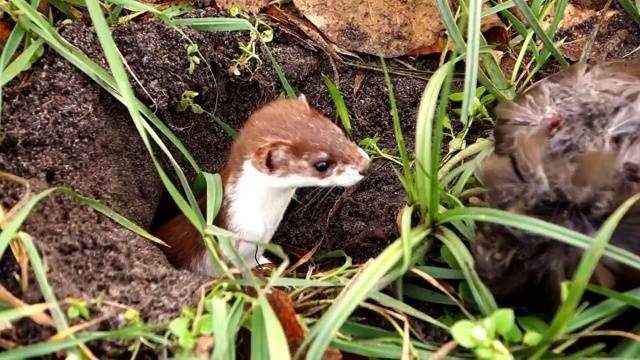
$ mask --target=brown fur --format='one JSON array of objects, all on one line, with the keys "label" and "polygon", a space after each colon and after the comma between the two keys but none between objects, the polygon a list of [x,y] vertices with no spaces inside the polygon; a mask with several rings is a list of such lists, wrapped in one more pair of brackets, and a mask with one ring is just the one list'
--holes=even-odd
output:
[{"label": "brown fur", "polygon": [[[640,190],[635,172],[640,166],[640,64],[613,62],[594,65],[579,64],[541,81],[512,101],[502,102],[496,107],[495,152],[483,162],[478,170],[478,177],[487,189],[487,201],[493,207],[537,217],[590,235],[594,234],[605,219],[626,199]],[[559,294],[559,282],[571,277],[582,253],[579,249],[511,228],[482,224],[473,247],[478,273],[501,300],[526,299],[530,290],[556,304]],[[619,288],[640,285],[640,273],[605,258],[593,280],[604,285]],[[636,206],[625,218],[611,240],[616,245],[640,253],[640,222]]]}]

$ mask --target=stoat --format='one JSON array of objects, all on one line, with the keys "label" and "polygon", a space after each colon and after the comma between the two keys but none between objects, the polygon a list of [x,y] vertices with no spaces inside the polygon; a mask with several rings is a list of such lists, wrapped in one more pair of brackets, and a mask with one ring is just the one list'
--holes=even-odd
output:
[{"label": "stoat", "polygon": [[[232,146],[227,162],[220,173],[223,185],[224,196],[221,208],[214,222],[217,226],[232,232],[240,237],[235,242],[238,251],[250,268],[267,261],[262,256],[264,250],[253,243],[241,240],[269,242],[274,234],[297,188],[306,187],[349,187],[362,180],[369,168],[370,160],[366,153],[347,137],[340,128],[309,105],[303,95],[297,99],[276,100],[267,104],[253,113],[243,126]],[[201,235],[181,213],[158,227],[153,233],[170,246],[162,248],[169,261],[177,268],[183,268],[209,275],[215,275],[212,260],[206,249]],[[199,198],[200,205],[206,204],[205,198]]]}]

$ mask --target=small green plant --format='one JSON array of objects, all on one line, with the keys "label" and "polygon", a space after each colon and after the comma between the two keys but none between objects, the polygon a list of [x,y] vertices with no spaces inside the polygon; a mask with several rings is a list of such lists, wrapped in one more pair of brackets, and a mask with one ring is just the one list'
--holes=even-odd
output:
[{"label": "small green plant", "polygon": [[198,45],[194,43],[192,43],[187,46],[187,58],[189,62],[188,73],[191,75],[195,72],[196,68],[200,63],[200,59],[197,54],[199,53]]},{"label": "small green plant", "polygon": [[237,131],[217,116],[207,111],[193,100],[200,94],[196,92],[191,90],[186,90],[181,96],[180,100],[176,106],[176,110],[179,112],[183,112],[189,109],[192,113],[197,114],[206,114],[227,133],[230,137],[235,139],[237,136]]},{"label": "small green plant", "polygon": [[[255,23],[250,33],[250,37],[248,43],[240,42],[238,44],[241,54],[234,60],[229,70],[233,75],[240,76],[243,70],[247,70],[252,59],[255,59],[258,64],[262,64],[262,61],[257,54],[256,49],[258,43],[260,42],[264,44],[271,42],[273,38],[273,30],[265,22],[258,18],[256,18]],[[240,16],[246,19],[250,19],[248,15],[241,13],[237,5],[233,3],[229,11],[231,16],[236,17]],[[261,29],[262,26],[266,29]]]},{"label": "small green plant", "polygon": [[188,109],[195,114],[200,114],[204,113],[204,109],[198,104],[193,99],[199,95],[196,91],[187,90],[183,92],[183,93],[179,102],[176,107],[177,112],[183,112]]},{"label": "small green plant", "polygon": [[376,135],[376,136],[364,138],[359,143],[363,149],[372,159],[379,158],[383,158],[387,160],[391,161],[399,165],[402,164],[399,158],[395,156],[391,155],[390,151],[386,148],[380,147],[378,143],[380,139],[380,137]]},{"label": "small green plant", "polygon": [[175,336],[177,339],[179,347],[184,351],[188,351],[192,349],[195,345],[196,339],[198,335],[196,331],[192,331],[191,326],[194,316],[193,310],[189,308],[185,308],[182,312],[180,317],[173,319],[169,324],[168,328],[171,334]]},{"label": "small green plant", "polygon": [[90,311],[87,305],[87,302],[83,300],[71,298],[72,299],[68,299],[69,303],[69,306],[67,311],[67,315],[69,319],[77,319],[81,317],[86,320],[90,320]]},{"label": "small green plant", "polygon": [[505,344],[520,342],[523,338],[522,333],[516,324],[513,310],[509,309],[499,309],[489,316],[483,319],[475,321],[471,320],[461,320],[455,323],[451,328],[451,333],[456,342],[461,346],[472,350],[478,359],[488,359],[505,360],[514,358]]}]

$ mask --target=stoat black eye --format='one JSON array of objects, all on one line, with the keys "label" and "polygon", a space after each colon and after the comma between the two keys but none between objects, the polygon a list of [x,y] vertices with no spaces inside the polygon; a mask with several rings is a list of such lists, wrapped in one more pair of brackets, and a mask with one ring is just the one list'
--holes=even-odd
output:
[{"label": "stoat black eye", "polygon": [[324,172],[328,170],[329,166],[330,165],[328,161],[324,160],[322,160],[314,163],[314,165],[313,165],[316,170],[320,172]]}]

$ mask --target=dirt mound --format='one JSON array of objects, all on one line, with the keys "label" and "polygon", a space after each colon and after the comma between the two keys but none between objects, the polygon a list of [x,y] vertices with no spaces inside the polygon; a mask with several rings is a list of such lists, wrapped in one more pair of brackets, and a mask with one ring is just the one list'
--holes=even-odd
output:
[{"label": "dirt mound", "polygon": [[[0,169],[32,180],[39,190],[55,185],[66,185],[101,201],[142,226],[150,227],[163,194],[163,189],[125,108],[76,69],[48,50],[25,81],[11,83],[5,92],[4,137],[0,145]],[[260,54],[263,64],[240,76],[230,75],[228,70],[238,53],[236,43],[247,34],[217,34],[186,31],[191,40],[196,43],[208,64],[201,64],[193,75],[188,75],[187,42],[179,33],[152,19],[115,27],[114,38],[139,82],[136,86],[137,95],[146,101],[185,143],[204,170],[217,171],[222,166],[231,140],[216,124],[205,116],[174,110],[185,89],[201,93],[195,101],[237,129],[252,110],[280,95],[281,88],[265,54]],[[60,195],[42,201],[23,227],[36,240],[46,262],[49,278],[59,297],[95,298],[103,291],[109,300],[136,307],[147,320],[167,319],[195,300],[194,293],[205,279],[171,267],[154,244],[131,233],[104,217]],[[306,202],[292,205],[275,242],[307,250],[320,240],[315,231],[329,231],[331,241],[326,244],[340,248],[356,234],[394,225],[396,211],[388,204],[402,205],[401,189],[390,166],[378,170],[360,187],[344,198],[337,189],[318,205]],[[361,90],[354,96],[351,88],[356,72],[346,67],[340,67],[341,84],[352,113],[356,139],[379,134],[382,146],[393,147],[392,128],[382,74],[367,73]],[[275,39],[272,48],[294,86],[325,114],[335,118],[333,107],[320,75],[332,71],[325,53],[313,51],[281,36]],[[412,131],[415,109],[425,83],[421,80],[398,78],[396,82],[399,105],[409,135]],[[78,23],[61,28],[62,36],[105,66],[99,44],[86,23]],[[14,276],[15,265],[8,255],[2,262],[1,283],[20,295]],[[20,195],[15,191],[2,191],[0,198],[6,206]],[[389,236],[377,244],[379,250],[396,235],[385,229]],[[33,283],[27,297],[38,298]],[[299,210],[304,207],[317,209],[312,214]],[[333,209],[338,200],[339,210]]]}]

